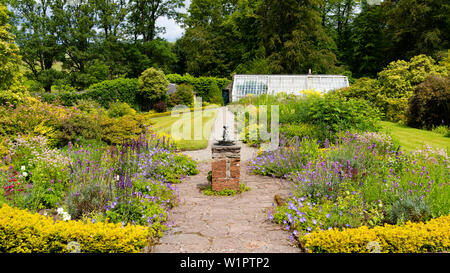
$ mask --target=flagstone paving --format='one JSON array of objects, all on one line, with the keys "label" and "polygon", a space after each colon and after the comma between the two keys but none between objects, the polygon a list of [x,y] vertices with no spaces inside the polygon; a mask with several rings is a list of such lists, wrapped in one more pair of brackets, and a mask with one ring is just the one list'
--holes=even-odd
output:
[{"label": "flagstone paving", "polygon": [[[199,161],[199,174],[185,179],[178,187],[180,202],[173,210],[169,220],[173,225],[152,249],[153,253],[221,253],[291,253],[300,251],[289,238],[289,233],[280,226],[267,219],[267,213],[272,207],[275,195],[287,196],[290,186],[287,182],[274,178],[251,175],[248,166],[248,161],[257,151],[242,144],[241,157],[241,182],[249,186],[251,190],[235,196],[225,197],[205,196],[199,189],[207,185],[207,174],[211,169],[210,156],[211,158],[210,146],[205,150],[186,153]],[[232,125],[233,115],[222,107],[218,114],[211,138],[210,144],[219,137],[223,123]]]}]

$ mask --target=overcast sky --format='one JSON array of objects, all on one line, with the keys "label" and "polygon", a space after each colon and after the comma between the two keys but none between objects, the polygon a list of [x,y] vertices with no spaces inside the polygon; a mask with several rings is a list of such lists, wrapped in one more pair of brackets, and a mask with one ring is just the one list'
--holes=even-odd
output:
[{"label": "overcast sky", "polygon": [[[173,42],[175,41],[183,35],[184,31],[185,30],[173,20],[172,20],[165,17],[164,18],[160,18],[156,21],[158,26],[162,26],[166,28],[166,33],[164,34],[160,34],[159,36],[169,41],[169,42]],[[185,0],[185,7],[184,12],[186,11],[190,4],[191,0]]]}]

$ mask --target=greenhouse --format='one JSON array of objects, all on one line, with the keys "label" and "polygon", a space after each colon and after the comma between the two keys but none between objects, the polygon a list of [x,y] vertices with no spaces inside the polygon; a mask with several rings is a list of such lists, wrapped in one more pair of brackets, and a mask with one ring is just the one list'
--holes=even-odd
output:
[{"label": "greenhouse", "polygon": [[350,86],[346,76],[338,75],[235,75],[231,92],[231,101],[236,101],[243,97],[247,96],[249,94],[255,95],[266,94],[276,94],[280,92],[284,92],[290,94],[300,94],[300,91],[305,90],[311,90],[313,89],[322,93]]}]

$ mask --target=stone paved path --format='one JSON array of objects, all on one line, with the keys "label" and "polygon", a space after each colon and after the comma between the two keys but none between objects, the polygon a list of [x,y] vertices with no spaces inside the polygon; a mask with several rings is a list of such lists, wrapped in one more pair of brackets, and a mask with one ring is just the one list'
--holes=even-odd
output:
[{"label": "stone paved path", "polygon": [[[278,252],[285,253],[300,251],[289,239],[289,233],[280,226],[267,220],[267,211],[272,208],[275,194],[286,195],[289,191],[289,184],[274,178],[250,175],[247,160],[257,151],[242,144],[241,169],[241,183],[245,183],[251,190],[242,194],[231,197],[219,197],[205,196],[199,189],[207,185],[207,174],[211,167],[210,159],[211,157],[210,146],[205,150],[187,153],[200,162],[199,166],[200,174],[185,179],[178,187],[180,198],[180,203],[174,210],[169,220],[174,222],[172,229],[167,232],[153,248],[151,252],[162,253],[199,253],[212,252],[239,253],[264,252],[274,253]],[[211,136],[210,145],[223,126],[223,115],[227,115],[226,123],[232,123],[232,114],[222,108],[218,114],[213,132]]]}]

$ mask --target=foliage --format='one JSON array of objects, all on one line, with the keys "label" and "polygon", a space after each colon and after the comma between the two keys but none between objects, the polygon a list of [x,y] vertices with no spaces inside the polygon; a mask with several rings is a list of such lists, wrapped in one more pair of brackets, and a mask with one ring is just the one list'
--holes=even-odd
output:
[{"label": "foliage", "polygon": [[352,84],[348,87],[340,89],[335,91],[338,95],[343,96],[347,98],[360,98],[370,102],[375,102],[377,97],[378,91],[378,80],[364,77],[358,79]]},{"label": "foliage", "polygon": [[111,118],[117,118],[122,117],[126,115],[135,115],[136,113],[136,111],[130,107],[127,103],[121,102],[113,102],[115,103],[111,103],[108,110],[108,116]]},{"label": "foliage", "polygon": [[343,231],[336,229],[314,232],[300,239],[305,249],[307,249],[312,252],[329,253],[360,253],[374,251],[367,246],[371,242],[377,242],[380,247],[380,252],[385,253],[413,253],[436,252],[447,252],[450,248],[450,243],[448,235],[450,220],[450,216],[443,216],[424,223],[415,223],[407,222],[404,226],[388,225],[388,224],[370,229],[365,226],[354,229],[347,229]]},{"label": "foliage", "polygon": [[224,103],[221,90],[218,88],[217,84],[213,83],[211,83],[211,85],[209,87],[209,91],[207,99],[209,102],[217,105],[222,106]]},{"label": "foliage", "polygon": [[362,78],[356,81],[352,86],[336,91],[337,94],[350,98],[362,98],[369,101],[383,113],[384,119],[392,121],[404,121],[406,118],[408,103],[418,85],[425,81],[426,78],[432,75],[440,75],[445,77],[447,70],[443,64],[437,64],[433,58],[425,55],[419,55],[412,58],[408,61],[400,60],[391,63],[379,73],[377,79]]},{"label": "foliage", "polygon": [[340,96],[329,95],[321,99],[314,101],[314,99],[309,107],[309,111],[307,115],[307,120],[316,125],[330,130],[333,132],[343,131],[352,129],[360,131],[372,131],[377,130],[376,124],[379,119],[379,114],[377,110],[373,108],[370,104],[363,100],[353,99],[346,100],[341,98]]},{"label": "foliage", "polygon": [[418,197],[405,196],[405,197],[398,200],[394,202],[388,216],[387,217],[389,222],[393,224],[401,224],[409,221],[414,222],[418,222],[427,220],[430,216],[430,209],[427,203],[422,198]]},{"label": "foliage", "polygon": [[450,77],[429,76],[424,82],[416,87],[409,103],[409,108],[407,114],[407,121],[408,125],[414,127],[431,129],[432,126],[450,126]]},{"label": "foliage", "polygon": [[104,107],[108,107],[110,103],[118,101],[123,102],[135,107],[139,104],[136,98],[138,90],[138,79],[127,79],[121,78],[113,80],[108,80],[95,84],[91,85],[86,93],[81,95],[81,96],[86,98],[90,98],[97,101]]},{"label": "foliage", "polygon": [[184,2],[180,0],[166,0],[162,1],[148,0],[138,0],[130,2],[130,13],[128,16],[130,23],[133,27],[131,34],[135,36],[143,35],[143,41],[145,42],[153,40],[158,33],[165,32],[165,28],[157,26],[156,20],[161,17],[166,17],[170,19],[177,19],[181,15],[175,9],[184,7]]},{"label": "foliage", "polygon": [[43,101],[51,103],[58,102],[65,106],[72,106],[77,103],[78,100],[92,100],[97,102],[103,107],[108,108],[111,103],[118,101],[127,103],[137,109],[140,107],[137,99],[138,79],[128,79],[120,78],[113,80],[108,80],[91,85],[88,90],[80,92],[71,92],[49,93],[35,93],[35,96],[39,96]]},{"label": "foliage", "polygon": [[[305,91],[303,96],[298,97],[285,95],[281,93],[275,96],[271,95],[266,95],[243,99],[238,102],[257,106],[264,105],[280,105],[279,111],[279,120],[282,125],[279,132],[286,134],[291,137],[296,136],[301,138],[304,136],[315,138],[323,143],[327,139],[332,142],[335,140],[335,135],[341,131],[351,130],[360,131],[376,131],[379,129],[377,125],[379,118],[379,112],[366,101],[361,99],[347,98],[331,93],[323,96],[311,93]],[[270,113],[268,113],[268,118],[270,123]],[[267,107],[268,110],[272,108]]]},{"label": "foliage", "polygon": [[385,69],[378,74],[378,81],[380,85],[376,100],[376,104],[385,114],[386,119],[395,121],[404,120],[404,116],[406,112],[408,100],[412,96],[414,88],[425,80],[428,75],[435,74],[446,73],[443,67],[436,65],[434,60],[430,57],[423,55],[419,55],[414,57],[408,62],[400,60],[389,64]]},{"label": "foliage", "polygon": [[14,42],[14,36],[10,32],[10,26],[8,23],[8,15],[6,7],[0,2],[0,92],[2,93],[12,87],[15,89],[17,88],[19,83],[21,74],[20,73],[19,65],[21,62],[21,57],[19,54],[19,49]]},{"label": "foliage", "polygon": [[[178,74],[170,74],[166,77],[171,83],[180,84],[187,84],[192,85],[194,89],[194,93],[195,93],[197,97],[202,97],[203,101],[210,102],[212,87],[216,84],[219,90],[223,90],[231,81],[225,78],[207,77],[200,77],[196,78],[188,74],[183,76]],[[215,98],[217,96],[212,96]],[[218,100],[218,95],[217,98]]]},{"label": "foliage", "polygon": [[0,236],[1,240],[0,251],[4,253],[66,253],[72,251],[68,247],[68,243],[73,242],[77,242],[80,246],[81,253],[96,253],[141,252],[144,247],[148,245],[148,238],[155,233],[150,229],[146,229],[141,226],[134,226],[130,224],[124,226],[120,224],[87,222],[85,223],[78,221],[63,221],[57,220],[41,215],[16,208],[12,208],[5,204],[0,209]]},{"label": "foliage", "polygon": [[115,118],[110,118],[104,109],[89,110],[84,112],[74,107],[57,106],[52,104],[44,103],[32,97],[25,97],[23,103],[16,107],[0,106],[0,113],[2,113],[0,120],[1,127],[0,134],[7,136],[13,139],[20,134],[35,136],[45,136],[48,140],[50,146],[64,146],[69,142],[81,137],[88,139],[95,139],[102,140],[108,143],[120,143],[125,139],[132,139],[143,133],[150,124],[145,114],[136,113],[133,109],[127,109],[127,115]]},{"label": "foliage", "polygon": [[388,55],[391,44],[387,37],[389,35],[386,31],[386,9],[381,5],[369,5],[366,3],[362,2],[361,8],[361,12],[357,14],[351,24],[352,30],[348,35],[349,40],[347,46],[346,63],[349,65],[353,75],[358,78],[361,77],[375,77],[380,70],[387,65],[390,60],[385,57]]},{"label": "foliage", "polygon": [[[169,83],[166,78],[163,71],[153,68],[149,68],[142,73],[138,80],[138,94],[143,100],[142,105],[143,109],[149,108],[155,104],[162,101],[164,102],[167,100],[167,96],[168,87]],[[145,105],[146,102],[149,105]]]},{"label": "foliage", "polygon": [[440,50],[447,50],[449,46],[448,34],[443,30],[448,29],[450,23],[444,14],[449,14],[450,5],[444,1],[438,0],[423,1],[413,0],[404,0],[399,2],[391,0],[385,2],[386,13],[385,17],[386,21],[388,37],[387,38],[392,40],[391,52],[390,55],[396,58],[407,59],[419,54],[424,54],[435,57],[437,56]]}]

